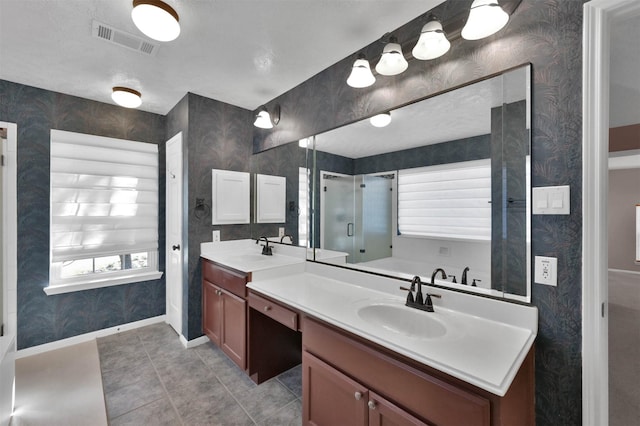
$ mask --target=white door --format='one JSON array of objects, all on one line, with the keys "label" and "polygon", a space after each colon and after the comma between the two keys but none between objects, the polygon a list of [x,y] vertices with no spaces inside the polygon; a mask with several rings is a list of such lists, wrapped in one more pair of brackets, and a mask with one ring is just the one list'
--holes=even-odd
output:
[{"label": "white door", "polygon": [[166,149],[166,313],[167,321],[179,335],[182,335],[182,314],[183,270],[183,247],[182,222],[183,200],[182,133],[178,133],[166,143]]}]

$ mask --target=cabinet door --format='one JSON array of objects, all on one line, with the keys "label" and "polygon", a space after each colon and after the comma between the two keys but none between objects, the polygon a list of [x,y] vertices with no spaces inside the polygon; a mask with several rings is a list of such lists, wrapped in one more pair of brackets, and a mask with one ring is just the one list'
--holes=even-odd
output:
[{"label": "cabinet door", "polygon": [[222,290],[222,329],[220,347],[242,370],[246,370],[246,301],[241,298]]},{"label": "cabinet door", "polygon": [[369,426],[424,426],[428,424],[425,423],[384,398],[370,391],[369,394],[369,399],[367,404],[369,409]]},{"label": "cabinet door", "polygon": [[303,351],[303,425],[325,426],[346,425],[358,426],[367,424],[367,409],[368,393],[367,389],[322,361]]},{"label": "cabinet door", "polygon": [[202,309],[203,313],[203,331],[215,345],[220,346],[221,342],[222,322],[222,290],[207,280],[203,280],[203,305]]}]

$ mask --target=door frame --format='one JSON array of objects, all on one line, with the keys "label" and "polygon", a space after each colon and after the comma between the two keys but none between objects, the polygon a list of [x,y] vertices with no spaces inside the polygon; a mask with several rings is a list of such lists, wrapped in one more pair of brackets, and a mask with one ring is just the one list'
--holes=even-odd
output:
[{"label": "door frame", "polygon": [[[180,181],[182,199],[179,204],[178,208],[181,213],[182,219],[179,228],[181,233],[180,250],[182,267],[178,274],[181,281],[180,302],[179,300],[180,311],[176,331],[180,334],[182,342],[184,320],[183,322],[184,312],[184,284],[185,254],[186,248],[184,242],[184,220],[185,216],[183,207],[185,198],[184,189],[184,178],[183,143],[182,132],[179,132],[167,141],[165,145],[165,152],[168,157],[169,146],[175,144],[179,145],[181,172],[175,175]],[[168,233],[166,230],[169,226],[168,203],[168,185],[165,185],[165,233],[166,237],[165,245],[166,261],[166,268],[168,269],[170,264],[169,257],[170,252],[169,248],[173,243],[168,240]],[[169,296],[170,292],[169,283],[169,273],[165,274],[166,286],[166,322],[173,326],[169,321]],[[165,159],[165,180],[168,181],[170,173],[168,169],[169,162]]]},{"label": "door frame", "polygon": [[640,10],[640,3],[635,0],[593,0],[584,4],[583,25],[583,171],[582,187],[583,191],[582,282],[582,408],[584,425],[607,425],[609,420],[608,357],[608,317],[607,313],[608,289],[608,237],[607,210],[608,188],[609,76],[610,56],[610,24],[612,20]]}]

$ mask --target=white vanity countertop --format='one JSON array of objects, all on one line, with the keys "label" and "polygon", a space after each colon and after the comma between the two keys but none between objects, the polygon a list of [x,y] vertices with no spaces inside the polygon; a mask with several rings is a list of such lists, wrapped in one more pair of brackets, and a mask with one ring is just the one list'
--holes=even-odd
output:
[{"label": "white vanity countertop", "polygon": [[272,248],[273,256],[262,255],[262,245],[256,244],[255,240],[249,239],[228,241],[201,243],[201,257],[243,272],[251,272],[268,270],[274,268],[278,268],[290,265],[305,264],[306,249],[298,247],[278,244]]},{"label": "white vanity countertop", "polygon": [[[327,266],[307,263],[306,272],[250,282],[247,287],[333,325],[500,396],[504,396],[531,347],[535,339],[537,331],[537,308],[469,295],[432,287],[430,292],[440,294],[442,299],[433,299],[435,312],[429,313],[403,307],[407,293],[398,289],[401,281],[373,276],[353,271],[349,272]],[[429,338],[407,335],[364,319],[357,313],[360,308],[381,303],[396,305],[430,317],[424,321],[434,320],[446,326],[446,333],[440,337]],[[416,328],[416,324],[406,324],[407,329]],[[423,285],[423,293],[430,288]]]}]

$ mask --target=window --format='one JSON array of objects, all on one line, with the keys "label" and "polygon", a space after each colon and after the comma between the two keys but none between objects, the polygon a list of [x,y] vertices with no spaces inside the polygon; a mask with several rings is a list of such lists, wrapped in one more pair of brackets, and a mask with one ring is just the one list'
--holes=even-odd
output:
[{"label": "window", "polygon": [[157,279],[162,275],[158,270],[158,159],[157,146],[153,144],[108,138],[62,131],[51,130],[51,208],[50,249],[51,253],[50,284],[45,290],[48,295],[91,288]]},{"label": "window", "polygon": [[490,159],[445,164],[412,169],[400,170],[398,174],[398,229],[400,234],[427,237],[484,240],[491,240],[491,168]]},{"label": "window", "polygon": [[308,247],[309,229],[309,170],[305,167],[299,167],[299,180],[298,209],[298,239],[299,237],[298,245]]}]

